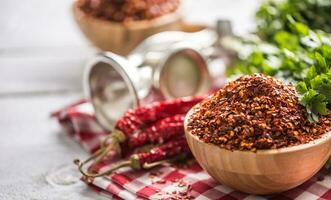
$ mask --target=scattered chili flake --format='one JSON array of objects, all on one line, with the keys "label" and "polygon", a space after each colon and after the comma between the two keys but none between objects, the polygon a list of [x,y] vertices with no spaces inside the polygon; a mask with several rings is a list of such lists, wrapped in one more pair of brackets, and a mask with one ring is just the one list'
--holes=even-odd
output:
[{"label": "scattered chili flake", "polygon": [[160,171],[154,171],[149,173],[149,177],[152,178],[157,177],[163,173]]},{"label": "scattered chili flake", "polygon": [[187,190],[188,192],[192,190],[192,185],[189,184],[187,187]]},{"label": "scattered chili flake", "polygon": [[147,20],[155,18],[174,11],[178,8],[179,4],[179,0],[78,0],[78,4],[79,8],[89,15],[102,19],[118,22],[136,21],[143,20]]},{"label": "scattered chili flake", "polygon": [[188,128],[193,134],[198,136],[203,141],[207,143],[213,143],[222,148],[233,150],[246,150],[255,151],[261,149],[273,149],[297,145],[306,143],[316,139],[331,129],[331,113],[320,117],[319,123],[312,123],[308,121],[306,109],[300,105],[297,95],[293,86],[285,83],[272,77],[258,74],[254,74],[241,77],[234,81],[227,84],[221,89],[205,100],[194,110],[188,124]]},{"label": "scattered chili flake", "polygon": [[[190,194],[191,189],[192,191],[192,186],[188,184],[186,184],[187,186],[184,190],[178,191],[175,190],[171,192],[165,192],[167,193],[163,194],[163,198],[160,199],[169,200],[190,200],[195,198],[191,195]],[[182,181],[181,179],[180,181]]]},{"label": "scattered chili flake", "polygon": [[166,180],[162,179],[159,180],[154,183],[161,184],[165,184],[166,182]]},{"label": "scattered chili flake", "polygon": [[174,183],[180,182],[178,181],[181,179],[176,178],[175,178],[170,181]]},{"label": "scattered chili flake", "polygon": [[187,183],[182,180],[180,180],[178,184],[178,187],[186,187],[187,185]]}]

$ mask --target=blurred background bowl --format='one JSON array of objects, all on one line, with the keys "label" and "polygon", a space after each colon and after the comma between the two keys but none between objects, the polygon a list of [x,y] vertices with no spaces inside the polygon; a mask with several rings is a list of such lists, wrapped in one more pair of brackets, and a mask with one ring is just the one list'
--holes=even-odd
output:
[{"label": "blurred background bowl", "polygon": [[73,7],[73,11],[74,17],[79,27],[82,32],[90,42],[98,48],[104,51],[110,51],[122,55],[126,55],[132,50],[142,41],[149,36],[163,31],[176,30],[180,30],[182,26],[181,24],[182,20],[180,13],[180,7],[176,11],[151,20],[147,20],[135,21],[127,23],[123,23],[115,22],[99,19],[95,17],[89,15],[82,11],[79,7],[77,1],[75,1]]}]

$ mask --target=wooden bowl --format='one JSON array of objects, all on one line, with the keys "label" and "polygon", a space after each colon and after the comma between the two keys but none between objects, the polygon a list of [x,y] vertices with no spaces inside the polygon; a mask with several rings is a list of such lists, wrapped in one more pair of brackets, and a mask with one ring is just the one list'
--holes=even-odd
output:
[{"label": "wooden bowl", "polygon": [[213,144],[208,144],[203,142],[196,136],[190,133],[186,126],[194,108],[186,115],[185,124],[185,132],[188,144],[193,154],[201,166],[215,179],[224,184],[242,192],[254,194],[268,194],[282,192],[293,188],[303,183],[317,173],[327,160],[331,153],[331,132],[326,133],[321,138],[309,143],[290,147],[273,150],[258,150],[256,153],[248,151],[232,151],[221,148]]},{"label": "wooden bowl", "polygon": [[122,55],[126,55],[132,50],[143,40],[147,37],[159,32],[171,30],[181,30],[181,17],[179,13],[179,9],[172,13],[156,18],[152,20],[145,20],[127,23],[121,23],[108,21],[96,18],[87,14],[81,10],[78,5],[76,0],[73,6],[73,11],[74,17],[80,29],[83,33],[94,45],[102,50],[106,51],[110,51]]}]

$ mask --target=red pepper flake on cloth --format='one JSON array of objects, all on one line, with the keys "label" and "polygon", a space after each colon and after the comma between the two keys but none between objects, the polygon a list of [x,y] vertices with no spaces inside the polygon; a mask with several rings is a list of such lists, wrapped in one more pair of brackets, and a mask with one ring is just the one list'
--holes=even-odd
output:
[{"label": "red pepper flake on cloth", "polygon": [[102,19],[118,22],[136,21],[143,20],[148,20],[173,12],[178,8],[180,1],[178,0],[79,0],[78,3],[79,7],[86,13],[92,16]]},{"label": "red pepper flake on cloth", "polygon": [[182,179],[175,178],[177,179],[172,180],[171,187],[175,190],[164,192],[166,191],[161,191],[155,195],[153,196],[157,199],[168,200],[188,200],[195,199],[193,195],[191,193],[192,189],[192,185]]},{"label": "red pepper flake on cloth", "polygon": [[300,104],[296,93],[294,87],[272,77],[263,75],[256,74],[252,75],[243,76],[236,80],[229,83],[210,97],[202,102],[193,112],[192,116],[189,120],[188,127],[192,134],[196,135],[203,141],[207,143],[213,143],[222,148],[233,150],[246,150],[255,151],[259,149],[273,149],[303,144],[319,138],[325,133],[330,130],[331,122],[331,113],[320,117],[319,123],[312,123],[308,121],[306,109]]}]

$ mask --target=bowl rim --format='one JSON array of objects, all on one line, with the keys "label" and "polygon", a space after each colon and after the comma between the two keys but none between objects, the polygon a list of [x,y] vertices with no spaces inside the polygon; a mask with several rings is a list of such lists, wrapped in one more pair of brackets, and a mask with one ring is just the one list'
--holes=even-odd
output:
[{"label": "bowl rim", "polygon": [[74,1],[72,7],[75,18],[84,18],[93,22],[107,25],[116,26],[120,28],[124,28],[132,30],[137,30],[149,28],[152,26],[158,26],[163,24],[167,24],[177,20],[181,20],[181,11],[182,9],[180,4],[177,8],[177,9],[172,12],[168,13],[152,19],[148,20],[147,19],[136,21],[126,22],[126,23],[111,21],[106,20],[97,18],[90,15],[81,10],[78,6],[78,1]]},{"label": "bowl rim", "polygon": [[190,137],[197,141],[199,143],[203,143],[201,144],[212,146],[221,150],[227,151],[254,155],[266,155],[281,154],[300,151],[311,148],[316,146],[321,145],[327,142],[331,139],[331,131],[325,133],[319,138],[314,140],[307,143],[296,145],[294,146],[284,147],[276,149],[256,150],[258,151],[254,152],[246,150],[229,150],[218,146],[218,145],[211,143],[206,143],[199,139],[198,136],[192,134],[190,130],[188,130],[187,126],[189,119],[193,112],[195,108],[199,106],[200,104],[199,102],[198,104],[192,107],[185,116],[184,123],[185,135],[187,139],[188,135]]}]

